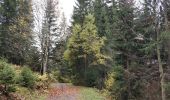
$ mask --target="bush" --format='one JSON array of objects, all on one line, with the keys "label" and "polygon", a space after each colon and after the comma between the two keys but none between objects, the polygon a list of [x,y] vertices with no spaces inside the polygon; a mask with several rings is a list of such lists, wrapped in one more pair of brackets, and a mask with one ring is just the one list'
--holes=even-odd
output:
[{"label": "bush", "polygon": [[5,64],[7,65],[5,66],[4,67],[0,72],[0,83],[4,85],[5,87],[3,93],[8,94],[10,92],[14,92],[15,90],[14,86],[13,86],[15,82],[15,73],[14,69],[12,69],[9,65]]},{"label": "bush", "polygon": [[34,74],[31,70],[31,69],[27,67],[23,67],[25,68],[22,68],[19,78],[19,84],[22,86],[29,88],[34,88],[36,80],[36,78]]},{"label": "bush", "polygon": [[0,70],[2,70],[5,66],[9,66],[9,64],[8,64],[6,59],[2,58],[0,58]]},{"label": "bush", "polygon": [[60,70],[54,70],[53,72],[52,70],[52,75],[56,81],[58,81],[62,83],[71,83],[71,77],[69,76],[71,76],[67,71],[63,71],[65,72],[63,73],[62,74]]},{"label": "bush", "polygon": [[46,74],[42,75],[38,74],[36,74],[37,79],[36,82],[36,89],[43,89],[44,90],[48,88],[50,83],[49,80],[48,75]]},{"label": "bush", "polygon": [[105,81],[105,86],[106,90],[111,91],[112,91],[113,86],[115,82],[114,76],[115,78],[113,70],[111,73],[110,71],[107,75],[107,77]]},{"label": "bush", "polygon": [[[99,80],[99,73],[97,69],[93,68],[89,68],[86,73],[85,81],[85,85],[91,87],[97,86],[98,87],[97,81]],[[101,85],[101,82],[100,83]]]},{"label": "bush", "polygon": [[123,67],[119,66],[114,66],[113,70],[110,71],[107,75],[107,77],[105,81],[105,90],[106,88],[105,92],[111,93],[110,94],[113,100],[118,100],[124,98],[124,95],[122,95],[127,93],[125,93],[126,91],[126,82],[125,82],[126,80],[124,78],[124,72]]}]

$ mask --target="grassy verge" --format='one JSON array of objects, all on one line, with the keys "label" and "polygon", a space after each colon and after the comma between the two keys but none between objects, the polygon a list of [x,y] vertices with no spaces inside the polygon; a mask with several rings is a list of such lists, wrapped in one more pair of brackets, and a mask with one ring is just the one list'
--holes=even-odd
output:
[{"label": "grassy verge", "polygon": [[92,88],[88,88],[82,87],[80,90],[80,100],[109,100],[107,99],[96,89]]},{"label": "grassy verge", "polygon": [[43,93],[39,91],[35,90],[36,91],[32,90],[28,90],[27,88],[22,87],[18,87],[16,93],[17,94],[18,94],[22,97],[24,97],[21,99],[26,100],[46,100],[47,94],[49,93]]}]

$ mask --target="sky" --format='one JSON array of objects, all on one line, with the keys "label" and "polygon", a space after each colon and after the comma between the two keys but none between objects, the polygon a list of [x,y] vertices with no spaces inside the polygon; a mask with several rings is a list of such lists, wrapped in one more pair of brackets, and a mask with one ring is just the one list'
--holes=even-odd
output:
[{"label": "sky", "polygon": [[[43,8],[44,9],[45,9],[44,6],[44,2],[47,0],[33,0],[33,12],[35,21],[34,22],[34,26],[35,24],[34,30],[36,34],[35,35],[36,38],[38,39],[39,34],[41,34],[42,23],[44,12]],[[59,0],[59,9],[61,10],[60,13],[60,15],[63,11],[65,15],[66,16],[68,25],[70,24],[70,20],[73,12],[73,7],[75,3],[76,0]],[[37,41],[37,45],[36,43],[37,46],[40,45],[36,39],[34,40]]]},{"label": "sky", "polygon": [[64,13],[68,20],[69,21],[72,15],[73,9],[73,5],[74,5],[76,0],[59,0],[59,3]]},{"label": "sky", "polygon": [[[73,7],[75,3],[76,0],[59,0],[59,8],[61,11],[59,12],[64,12],[65,15],[67,19],[67,20],[69,24],[69,21],[71,18],[73,11]],[[34,13],[36,14],[38,10],[38,13],[43,13],[43,9],[45,8],[42,9],[43,5],[44,6],[44,1],[46,0],[42,1],[44,0],[33,0],[33,10],[36,6],[36,8],[39,8],[35,10]],[[41,17],[44,17],[42,15],[38,15],[39,18],[42,19]]]}]

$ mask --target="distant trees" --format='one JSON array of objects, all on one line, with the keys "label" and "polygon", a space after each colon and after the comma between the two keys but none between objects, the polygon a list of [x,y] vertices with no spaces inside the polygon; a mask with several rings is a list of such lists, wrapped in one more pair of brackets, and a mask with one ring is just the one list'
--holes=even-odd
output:
[{"label": "distant trees", "polygon": [[57,27],[58,29],[57,25],[59,14],[57,10],[58,5],[58,1],[54,0],[47,0],[46,3],[45,12],[44,21],[43,19],[42,33],[40,37],[41,43],[41,52],[42,52],[41,54],[42,70],[41,70],[44,75],[47,72],[48,68],[47,69],[49,60],[50,53],[52,50],[53,45],[55,45],[55,41],[54,40],[57,36],[58,35],[57,32]]},{"label": "distant trees", "polygon": [[[63,51],[59,50],[60,47],[58,46],[62,46],[64,47],[66,43],[66,39],[67,39],[69,33],[68,29],[67,20],[64,14],[60,12],[59,3],[59,1],[57,0],[44,0],[44,3],[41,3],[38,7],[38,4],[35,4],[33,8],[36,13],[35,17],[34,20],[35,18],[36,30],[35,28],[37,38],[39,38],[35,41],[37,41],[38,48],[40,49],[40,60],[41,66],[40,71],[42,74],[49,73],[51,70],[52,69],[58,68],[60,66],[59,63],[63,63],[59,61],[61,61],[63,53],[65,49]],[[44,11],[39,11],[39,9],[41,9]],[[42,14],[43,16],[38,16]],[[57,59],[61,58],[60,60]],[[40,2],[35,2],[38,3]],[[42,19],[40,18],[42,17]]]},{"label": "distant trees", "polygon": [[28,53],[31,47],[32,43],[32,29],[30,28],[34,27],[32,25],[33,18],[32,20],[32,12],[31,1],[19,0],[20,1],[12,0],[14,1],[8,0],[4,0],[1,4],[1,19],[2,17],[1,24],[1,30],[0,28],[1,34],[0,33],[1,40],[0,38],[1,44],[1,48],[0,46],[1,52],[0,51],[1,57],[4,57],[8,59],[10,63],[11,62],[17,64],[22,64],[26,63],[26,59],[29,58],[28,55],[29,57]]}]

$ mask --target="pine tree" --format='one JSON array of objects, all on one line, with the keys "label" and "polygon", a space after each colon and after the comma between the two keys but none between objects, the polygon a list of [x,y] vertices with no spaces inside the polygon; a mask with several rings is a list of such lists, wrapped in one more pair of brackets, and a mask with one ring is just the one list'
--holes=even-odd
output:
[{"label": "pine tree", "polygon": [[14,69],[10,66],[5,66],[0,72],[0,83],[4,85],[5,85],[5,87],[4,91],[1,91],[6,95],[10,94],[8,93],[10,92],[14,92],[9,90],[11,89],[9,88],[14,88],[13,84],[15,83],[15,73]]},{"label": "pine tree", "polygon": [[97,65],[101,64],[105,64],[105,60],[109,58],[108,57],[102,54],[100,49],[101,49],[104,44],[104,38],[102,38],[98,37],[97,33],[97,29],[94,22],[95,20],[93,16],[93,15],[90,14],[86,16],[82,26],[81,26],[78,24],[74,25],[73,28],[73,34],[69,40],[68,44],[67,45],[67,49],[64,54],[65,59],[69,62],[70,65],[73,69],[73,73],[78,76],[77,77],[79,80],[79,82],[83,81],[87,78],[86,75],[88,67]]},{"label": "pine tree", "polygon": [[9,30],[9,26],[14,23],[14,18],[16,17],[17,13],[17,8],[16,10],[17,5],[17,1],[15,0],[3,0],[1,3],[1,7],[0,5],[1,11],[1,25],[0,29],[1,27],[0,32],[1,32],[0,36],[1,38],[0,41],[1,39],[0,55],[5,57],[8,58],[12,55],[11,46],[12,46],[10,38],[12,37],[11,34],[11,32]]},{"label": "pine tree", "polygon": [[[139,99],[140,94],[133,93],[135,92],[133,91],[140,93],[138,88],[140,85],[136,80],[135,82],[137,76],[135,72],[131,72],[136,69],[137,69],[137,66],[134,64],[139,64],[139,60],[140,49],[141,49],[139,45],[140,44],[140,40],[138,40],[138,36],[141,34],[137,32],[136,25],[136,21],[137,17],[136,17],[134,12],[136,11],[134,5],[134,1],[124,0],[115,1],[117,0],[112,0],[111,6],[107,7],[107,9],[111,9],[110,13],[109,11],[108,14],[108,18],[110,21],[110,23],[108,22],[105,23],[109,23],[108,27],[106,27],[107,32],[109,33],[108,38],[110,41],[109,40],[111,51],[112,49],[112,58],[114,62],[113,66],[113,70],[112,70],[108,73],[112,73],[116,75],[114,77],[115,81],[112,88],[110,89],[113,94],[113,98],[116,100],[127,100],[133,98]],[[129,84],[135,84],[136,86],[135,88]],[[132,75],[132,73],[135,73],[135,74]]]},{"label": "pine tree", "polygon": [[110,20],[111,16],[110,14],[111,9],[109,8],[112,8],[108,6],[109,2],[108,4],[105,0],[95,0],[94,4],[94,8],[95,22],[98,29],[98,33],[100,37],[105,36],[108,38],[109,38],[109,34],[111,34],[111,18]]},{"label": "pine tree", "polygon": [[[160,82],[161,92],[160,97],[162,100],[166,100],[165,83],[165,74],[164,70],[165,70],[163,66],[163,62],[165,57],[163,54],[164,50],[163,45],[162,35],[162,30],[164,25],[161,23],[163,23],[162,19],[163,19],[162,11],[161,10],[161,6],[159,5],[160,1],[152,0],[145,0],[144,3],[144,11],[141,16],[140,21],[141,19],[141,26],[143,38],[144,43],[143,41],[142,45],[144,52],[145,50],[144,54],[146,58],[150,60],[149,66],[153,66],[152,63],[155,59],[157,62],[158,63],[154,63],[154,67],[157,66],[158,66],[160,75]],[[156,70],[153,70],[153,74],[154,72]],[[146,63],[145,61],[144,63]],[[147,70],[146,68],[145,70]]]},{"label": "pine tree", "polygon": [[6,58],[11,62],[17,64],[22,64],[26,62],[26,58],[28,57],[29,58],[26,50],[30,50],[28,49],[31,47],[32,31],[31,29],[32,25],[32,12],[31,1],[21,0],[18,1],[14,0],[13,1],[9,0],[5,0],[2,4],[1,9],[2,7],[2,18],[3,18],[1,26],[1,32],[2,30],[1,37],[1,56]]},{"label": "pine tree", "polygon": [[92,1],[90,0],[77,0],[76,5],[75,7],[74,5],[73,17],[72,15],[73,23],[72,22],[73,26],[75,24],[81,24],[79,25],[83,24],[83,21],[85,17],[88,13],[92,12],[92,7],[91,9],[92,5]]},{"label": "pine tree", "polygon": [[13,33],[15,33],[11,39],[11,40],[14,44],[13,45],[13,50],[19,52],[14,55],[17,55],[13,57],[14,63],[16,59],[16,63],[19,64],[25,64],[27,63],[27,59],[30,58],[29,53],[31,52],[30,49],[32,49],[32,42],[33,42],[32,40],[33,36],[32,32],[33,24],[32,7],[31,3],[32,3],[31,1],[23,0],[19,0],[18,3],[18,8],[17,12],[18,12],[16,17],[15,20],[14,24],[11,25],[9,30]]}]

